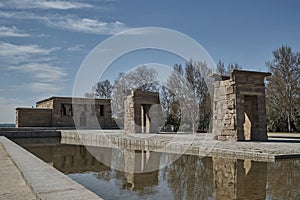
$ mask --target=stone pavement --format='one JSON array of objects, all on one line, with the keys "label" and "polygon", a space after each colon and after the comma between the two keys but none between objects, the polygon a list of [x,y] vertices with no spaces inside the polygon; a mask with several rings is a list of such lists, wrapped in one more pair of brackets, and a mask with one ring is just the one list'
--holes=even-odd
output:
[{"label": "stone pavement", "polygon": [[0,199],[7,200],[25,200],[36,199],[29,188],[26,184],[17,168],[1,144],[0,145],[0,195]]}]

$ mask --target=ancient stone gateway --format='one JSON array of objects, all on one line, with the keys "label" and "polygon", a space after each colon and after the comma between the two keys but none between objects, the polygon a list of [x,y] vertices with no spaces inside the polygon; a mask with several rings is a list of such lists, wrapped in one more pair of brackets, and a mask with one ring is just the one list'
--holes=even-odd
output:
[{"label": "ancient stone gateway", "polygon": [[125,133],[157,133],[159,128],[159,107],[160,109],[159,93],[155,92],[149,92],[143,91],[140,89],[132,90],[130,94],[126,98],[124,103],[125,113],[124,125]]},{"label": "ancient stone gateway", "polygon": [[270,73],[259,72],[239,70],[233,70],[230,75],[230,77],[222,77],[222,80],[216,80],[214,84],[214,93],[213,116],[213,132],[217,137],[218,140],[227,141],[237,141],[250,140],[267,141],[266,111],[265,102],[265,87],[264,80],[266,76],[270,76]]}]

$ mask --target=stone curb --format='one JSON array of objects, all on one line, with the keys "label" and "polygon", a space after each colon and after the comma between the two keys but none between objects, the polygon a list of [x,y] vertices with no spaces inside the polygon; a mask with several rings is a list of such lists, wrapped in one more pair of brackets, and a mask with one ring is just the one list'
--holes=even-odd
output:
[{"label": "stone curb", "polygon": [[58,200],[56,199],[73,200],[83,200],[87,199],[92,200],[97,200],[102,199],[95,194],[65,175],[41,160],[35,156],[13,142],[6,138],[0,135],[0,142],[3,146],[7,152],[22,175],[26,183],[30,188],[37,199]]}]

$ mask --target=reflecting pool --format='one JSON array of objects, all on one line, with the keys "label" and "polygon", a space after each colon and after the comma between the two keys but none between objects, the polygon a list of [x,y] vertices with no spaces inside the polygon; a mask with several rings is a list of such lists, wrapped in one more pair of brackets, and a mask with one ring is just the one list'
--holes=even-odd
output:
[{"label": "reflecting pool", "polygon": [[[166,167],[159,169],[161,165],[173,156],[172,154],[155,152],[139,151],[118,151],[118,149],[99,147],[88,148],[89,152],[85,147],[80,145],[61,144],[59,138],[50,138],[46,139],[15,139],[14,141],[19,144],[32,153],[101,197],[105,199],[223,199],[300,199],[300,159],[291,159],[274,162],[260,162],[248,160],[240,160],[231,158],[211,157],[201,157],[190,155],[182,155],[174,162]],[[118,171],[113,168],[117,165],[123,165],[126,172]],[[107,166],[98,161],[93,155],[98,156],[112,167]],[[160,170],[151,171],[146,169],[153,168],[153,166]],[[145,173],[133,173],[137,170],[140,171],[148,171]],[[89,151],[95,151],[91,154]]]}]

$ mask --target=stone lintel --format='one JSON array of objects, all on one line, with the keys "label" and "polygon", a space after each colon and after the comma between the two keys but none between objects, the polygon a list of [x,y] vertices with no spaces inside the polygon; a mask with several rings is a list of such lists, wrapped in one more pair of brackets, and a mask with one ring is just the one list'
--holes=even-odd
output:
[{"label": "stone lintel", "polygon": [[238,93],[242,95],[257,96],[262,96],[265,94],[262,92],[255,92],[245,91],[241,91]]}]

